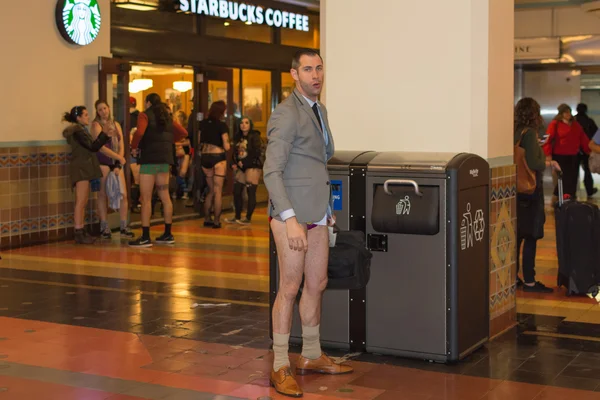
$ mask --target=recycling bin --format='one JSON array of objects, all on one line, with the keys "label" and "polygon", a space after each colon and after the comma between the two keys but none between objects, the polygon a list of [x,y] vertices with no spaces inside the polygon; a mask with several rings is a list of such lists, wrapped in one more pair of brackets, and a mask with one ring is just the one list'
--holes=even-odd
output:
[{"label": "recycling bin", "polygon": [[463,358],[485,343],[489,337],[489,201],[490,171],[488,162],[477,155],[465,153],[400,153],[389,152],[377,155],[368,165],[366,190],[367,212],[366,225],[367,245],[373,254],[370,280],[366,290],[366,352],[403,356],[440,362],[454,362]]},{"label": "recycling bin", "polygon": [[[354,230],[365,232],[366,220],[366,173],[367,165],[378,153],[370,151],[336,151],[328,163],[328,167],[333,203],[333,210],[336,217],[336,223],[341,231]],[[354,351],[364,350],[366,330],[365,288],[360,290],[347,290],[327,289],[323,296],[320,330],[321,345],[326,348],[352,349]],[[270,303],[272,309],[278,289],[279,275],[277,253],[272,235],[270,235]],[[298,307],[298,302],[296,302],[292,320],[292,328],[290,334],[290,342],[299,344],[302,340],[302,328]]]}]

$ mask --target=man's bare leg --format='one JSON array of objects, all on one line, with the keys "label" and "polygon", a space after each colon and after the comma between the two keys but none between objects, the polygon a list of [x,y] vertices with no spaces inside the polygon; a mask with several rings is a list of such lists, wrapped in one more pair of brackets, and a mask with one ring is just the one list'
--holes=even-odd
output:
[{"label": "man's bare leg", "polygon": [[290,365],[288,356],[289,340],[294,303],[302,280],[305,257],[306,252],[290,250],[285,223],[274,219],[271,222],[271,228],[277,249],[279,266],[279,287],[272,311],[273,331],[274,371],[278,371],[282,367]]},{"label": "man's bare leg", "polygon": [[323,293],[327,285],[327,270],[329,251],[328,231],[326,226],[318,226],[308,231],[307,235],[308,245],[308,250],[305,257],[304,270],[305,281],[299,307],[302,324],[303,345],[302,352],[302,356],[309,359],[317,359],[321,356],[320,337],[320,324],[322,299]]}]

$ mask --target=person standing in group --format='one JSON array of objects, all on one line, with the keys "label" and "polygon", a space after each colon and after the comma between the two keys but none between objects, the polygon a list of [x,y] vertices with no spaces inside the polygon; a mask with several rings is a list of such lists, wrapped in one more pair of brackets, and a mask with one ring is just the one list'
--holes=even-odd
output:
[{"label": "person standing in group", "polygon": [[[582,127],[589,140],[592,140],[598,129],[598,127],[593,119],[588,114],[588,106],[583,103],[577,104],[577,114],[575,118]],[[580,164],[584,171],[584,184],[588,198],[593,197],[598,191],[598,189],[594,187],[594,183],[592,173],[589,166],[589,155],[580,151],[579,156]]]},{"label": "person standing in group", "polygon": [[89,115],[85,106],[75,106],[68,112],[64,113],[63,120],[71,124],[63,130],[63,136],[71,147],[71,158],[69,168],[71,182],[75,190],[75,207],[74,214],[75,236],[75,243],[80,244],[91,244],[95,242],[95,238],[90,236],[86,231],[84,227],[84,218],[85,208],[88,202],[90,187],[90,181],[101,178],[102,174],[98,160],[94,153],[97,152],[112,139],[104,132],[100,132],[94,141],[87,127],[89,124]]},{"label": "person standing in group", "polygon": [[142,235],[134,241],[128,242],[131,247],[152,247],[150,236],[150,221],[152,210],[152,201],[153,191],[155,186],[163,206],[163,212],[165,223],[165,232],[154,241],[160,244],[173,244],[175,240],[171,231],[173,207],[169,193],[170,166],[174,163],[174,144],[187,137],[187,131],[173,119],[167,105],[163,103],[159,95],[151,92],[146,98],[146,110],[139,115],[137,128],[132,143],[132,149],[139,149],[138,162],[140,166],[140,186],[142,205],[141,213]]},{"label": "person standing in group", "polygon": [[[123,167],[125,163],[124,152],[124,142],[122,129],[120,124],[112,118],[110,107],[104,100],[99,100],[95,102],[96,116],[92,123],[91,129],[92,137],[95,138],[101,132],[107,132],[111,137],[111,141],[101,148],[97,155],[102,173],[100,188],[98,195],[98,212],[100,220],[100,234],[102,239],[111,239],[112,235],[107,221],[108,217],[106,182],[108,174],[113,170],[118,174],[118,178],[121,182],[122,187],[126,187]],[[120,234],[121,238],[132,238],[135,236],[128,226],[128,197],[126,192],[120,203]]]},{"label": "person standing in group", "polygon": [[[525,154],[525,161],[529,170],[535,173],[535,189],[533,193],[517,193],[517,285],[522,286],[525,292],[552,293],[553,289],[547,287],[542,283],[535,280],[535,262],[538,240],[543,238],[545,219],[543,184],[543,173],[547,166],[551,166],[555,170],[561,170],[556,161],[547,161],[538,140],[537,132],[542,123],[539,104],[533,98],[522,98],[515,107],[514,122],[515,126],[514,135],[514,144],[522,148]],[[526,174],[526,170],[517,169],[517,175]],[[518,275],[521,265],[524,281],[519,278]],[[521,248],[523,244],[522,263],[521,262]]]},{"label": "person standing in group", "polygon": [[269,380],[279,394],[295,397],[302,397],[302,392],[291,372],[288,349],[294,303],[304,276],[304,285],[299,305],[303,342],[302,353],[297,362],[297,373],[345,374],[354,371],[351,367],[335,363],[321,351],[319,330],[322,296],[327,284],[327,271],[329,251],[328,227],[336,222],[332,213],[330,184],[327,163],[334,153],[334,145],[325,107],[318,100],[323,85],[324,71],[322,57],[313,50],[299,50],[293,58],[291,73],[296,85],[294,92],[274,110],[268,123],[268,142],[264,167],[264,179],[269,195],[270,225],[277,249],[280,275],[279,288],[272,312],[274,361]]},{"label": "person standing in group", "polygon": [[[227,159],[226,152],[230,150],[229,135],[229,127],[223,122],[227,108],[225,101],[214,101],[210,107],[207,118],[201,121],[199,125],[199,142],[201,153],[200,162],[209,190],[204,202],[204,226],[216,229],[221,228],[222,196],[227,167]],[[214,220],[210,217],[214,214]]]},{"label": "person standing in group", "polygon": [[[586,135],[581,126],[572,116],[571,109],[567,104],[561,104],[558,108],[558,113],[548,127],[547,131],[548,137],[543,147],[545,153],[548,161],[553,160],[557,162],[563,173],[563,179],[564,195],[568,195],[571,199],[575,200],[577,195],[577,185],[579,170],[579,153],[581,149],[588,156],[590,152],[589,144],[590,140]],[[554,188],[554,196],[558,196],[558,187]]]},{"label": "person standing in group", "polygon": [[[251,223],[251,219],[256,205],[256,193],[262,171],[263,162],[261,158],[262,154],[262,143],[259,131],[254,130],[252,121],[247,117],[243,117],[240,122],[239,129],[234,138],[234,151],[232,167],[235,173],[234,194],[235,215],[234,219],[227,219],[226,222],[231,223],[237,223],[241,225],[247,225]],[[245,188],[247,191],[248,203],[247,207],[246,218],[242,219],[241,215],[243,206],[243,192]]]}]

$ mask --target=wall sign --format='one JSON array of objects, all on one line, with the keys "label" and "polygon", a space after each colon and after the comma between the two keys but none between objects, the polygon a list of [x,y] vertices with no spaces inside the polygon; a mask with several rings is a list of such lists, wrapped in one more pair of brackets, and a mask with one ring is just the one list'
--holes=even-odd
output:
[{"label": "wall sign", "polygon": [[331,182],[331,186],[333,201],[333,209],[334,211],[338,211],[342,210],[343,206],[342,200],[343,194],[343,188],[342,186],[343,184],[341,180],[332,180]]},{"label": "wall sign", "polygon": [[514,57],[516,61],[521,60],[555,59],[560,58],[560,38],[534,38],[532,39],[515,39],[514,44]]},{"label": "wall sign", "polygon": [[98,0],[58,0],[56,8],[56,20],[57,26],[62,36],[70,43],[82,46],[88,45],[96,39],[100,30],[101,24],[101,15]]},{"label": "wall sign", "polygon": [[285,11],[246,4],[233,1],[221,0],[180,0],[180,11],[189,12],[226,19],[237,20],[261,25],[265,24],[272,27],[293,29],[301,31],[309,31],[309,16]]}]

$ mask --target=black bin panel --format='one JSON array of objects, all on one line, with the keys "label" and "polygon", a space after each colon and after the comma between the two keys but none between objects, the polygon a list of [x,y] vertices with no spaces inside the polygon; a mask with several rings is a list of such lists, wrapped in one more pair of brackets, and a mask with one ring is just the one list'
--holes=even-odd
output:
[{"label": "black bin panel", "polygon": [[377,232],[386,233],[421,235],[435,235],[439,232],[440,214],[439,206],[440,198],[440,186],[418,186],[422,196],[417,195],[412,187],[406,186],[392,185],[388,186],[388,190],[391,194],[386,193],[383,185],[375,185],[374,192],[374,198],[371,219],[372,226]]}]

